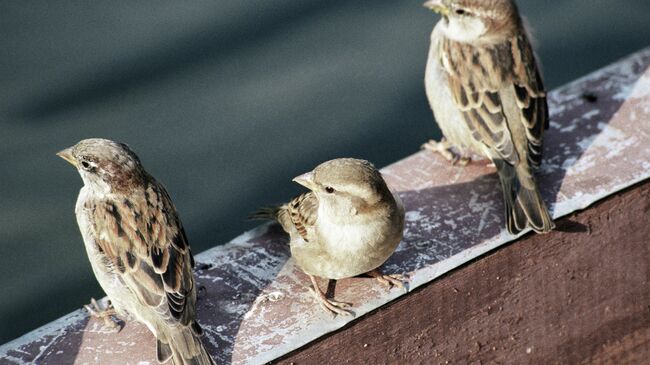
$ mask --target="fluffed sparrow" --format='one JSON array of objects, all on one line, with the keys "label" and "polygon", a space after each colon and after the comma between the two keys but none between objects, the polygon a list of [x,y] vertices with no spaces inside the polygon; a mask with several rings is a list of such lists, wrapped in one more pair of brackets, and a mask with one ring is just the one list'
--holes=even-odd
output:
[{"label": "fluffed sparrow", "polygon": [[541,164],[543,135],[549,123],[546,93],[527,32],[513,0],[429,0],[423,5],[441,14],[442,18],[433,29],[425,79],[426,92],[436,120],[446,139],[441,144],[429,143],[428,148],[448,151],[453,146],[463,155],[474,153],[488,157],[495,164],[501,183],[505,204],[507,230],[514,235],[529,226],[536,231],[544,233],[554,228],[554,223],[540,195],[533,171]]},{"label": "fluffed sparrow", "polygon": [[215,364],[201,342],[202,329],[196,321],[196,287],[192,272],[194,261],[180,220],[168,194],[162,185],[144,170],[139,159],[126,145],[103,139],[86,139],[56,154],[76,167],[84,183],[77,200],[75,212],[94,274],[111,301],[117,313],[122,316],[129,314],[147,326],[157,339],[157,359],[161,363],[171,359],[175,365],[194,364],[198,365]]},{"label": "fluffed sparrow", "polygon": [[402,237],[404,224],[404,209],[400,198],[390,191],[379,171],[368,161],[345,158],[324,162],[312,171],[299,176],[292,180],[312,190],[279,207],[261,211],[252,217],[276,219],[290,236],[291,253],[300,269],[308,275],[313,286],[312,292],[324,310],[333,314],[350,315],[349,304],[327,298],[318,285],[316,277],[336,280],[367,274],[376,278],[385,285],[404,288],[404,277],[400,275],[382,275],[377,270],[394,252]]}]

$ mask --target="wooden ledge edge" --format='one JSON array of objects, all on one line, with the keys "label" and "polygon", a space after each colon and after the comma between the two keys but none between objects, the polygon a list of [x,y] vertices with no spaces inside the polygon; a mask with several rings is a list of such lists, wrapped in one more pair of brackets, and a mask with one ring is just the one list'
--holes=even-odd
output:
[{"label": "wooden ledge edge", "polygon": [[650,255],[648,241],[650,234],[650,180],[646,180],[559,220],[558,229],[546,235],[529,234],[469,262],[445,274],[439,278],[321,338],[276,360],[272,364],[314,364],[321,363],[360,364],[547,363],[642,363],[650,358]]}]

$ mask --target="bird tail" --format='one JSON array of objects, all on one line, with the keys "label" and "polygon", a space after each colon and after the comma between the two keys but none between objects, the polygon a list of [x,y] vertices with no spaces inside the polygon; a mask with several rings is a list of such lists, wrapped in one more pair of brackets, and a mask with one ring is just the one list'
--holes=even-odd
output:
[{"label": "bird tail", "polygon": [[287,234],[288,233],[291,232],[293,225],[287,208],[287,204],[279,206],[264,207],[249,215],[248,219],[255,220],[270,220],[279,223]]},{"label": "bird tail", "polygon": [[281,207],[282,206],[271,206],[269,207],[263,207],[252,213],[248,217],[248,219],[253,220],[265,220],[278,221],[278,217]]},{"label": "bird tail", "polygon": [[181,326],[173,327],[165,333],[161,333],[157,340],[157,359],[161,364],[171,359],[174,365],[217,365],[208,353],[203,344],[200,337],[203,335],[203,331],[195,320],[190,326]]},{"label": "bird tail", "polygon": [[509,233],[514,234],[518,233],[530,225],[533,230],[539,233],[546,233],[552,230],[555,226],[547,208],[541,196],[533,175],[529,168],[521,165],[516,167],[502,160],[496,159],[494,161],[502,187],[504,197],[506,216],[506,226]]}]

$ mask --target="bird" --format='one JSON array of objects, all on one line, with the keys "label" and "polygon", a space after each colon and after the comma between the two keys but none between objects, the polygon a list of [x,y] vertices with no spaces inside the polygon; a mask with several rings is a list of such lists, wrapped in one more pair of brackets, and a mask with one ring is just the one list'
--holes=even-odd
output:
[{"label": "bird", "polygon": [[401,241],[404,227],[404,209],[401,199],[389,189],[380,172],[368,161],[350,158],[341,158],[324,162],[312,170],[293,179],[297,183],[311,190],[296,197],[289,202],[278,207],[264,208],[253,214],[251,218],[276,220],[290,236],[290,251],[298,266],[309,278],[312,285],[310,291],[323,309],[332,315],[353,315],[350,303],[340,302],[326,297],[325,293],[320,289],[316,278],[338,280],[367,274],[388,287],[396,286],[405,289],[408,279],[401,274],[384,275],[377,270],[393,253]]},{"label": "bird", "polygon": [[77,168],[84,184],[76,202],[75,213],[92,269],[100,285],[107,295],[113,307],[101,310],[94,300],[89,308],[92,314],[106,318],[114,313],[122,317],[131,316],[146,325],[156,338],[157,359],[161,364],[171,359],[174,365],[202,365],[215,364],[201,341],[203,331],[196,319],[197,288],[192,271],[194,261],[183,226],[169,195],[163,186],[145,171],[137,155],[125,144],[98,138],[84,140],[56,154]]},{"label": "bird", "polygon": [[541,196],[534,174],[542,162],[544,132],[549,127],[549,115],[545,88],[528,33],[514,1],[510,0],[429,0],[422,5],[442,15],[431,33],[431,42],[425,73],[425,89],[432,111],[444,137],[441,142],[429,141],[424,147],[441,153],[453,162],[467,162],[472,154],[489,158],[496,168],[503,193],[507,231],[514,235],[529,227],[539,233],[546,233],[554,229],[554,223]]}]

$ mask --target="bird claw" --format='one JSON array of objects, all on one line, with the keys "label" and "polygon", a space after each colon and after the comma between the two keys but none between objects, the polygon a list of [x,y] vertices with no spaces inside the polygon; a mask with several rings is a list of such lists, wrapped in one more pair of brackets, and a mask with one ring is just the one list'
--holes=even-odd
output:
[{"label": "bird claw", "polygon": [[463,155],[459,156],[456,156],[456,158],[453,162],[452,160],[452,165],[457,166],[465,167],[466,166],[471,162],[471,158],[466,156],[461,156]]},{"label": "bird claw", "polygon": [[91,298],[91,302],[89,304],[85,304],[84,308],[89,312],[90,316],[103,320],[104,326],[110,329],[120,331],[122,327],[118,318],[117,320],[117,314],[109,299],[106,308],[102,308],[100,304],[94,299],[96,298]]},{"label": "bird claw", "polygon": [[345,308],[349,308],[353,305],[351,303],[341,302],[331,299],[326,298],[324,294],[319,290],[309,286],[309,290],[315,298],[323,310],[327,312],[332,315],[332,319],[336,317],[336,315],[347,316],[355,316],[354,312]]},{"label": "bird claw", "polygon": [[399,288],[408,293],[408,286],[409,280],[408,276],[400,274],[393,274],[385,275],[376,270],[372,270],[374,271],[368,272],[368,275],[374,278],[382,284],[386,286],[390,290],[394,286]]},{"label": "bird claw", "polygon": [[471,163],[471,158],[463,155],[455,153],[452,149],[453,146],[450,142],[443,138],[440,142],[434,140],[430,140],[422,145],[421,148],[427,150],[440,154],[444,158],[448,161],[454,166],[458,166],[465,167],[470,161]]},{"label": "bird claw", "polygon": [[331,299],[326,298],[323,293],[318,293],[316,289],[310,287],[309,289],[316,299],[320,305],[325,311],[329,312],[335,316],[337,314],[346,316],[354,314],[350,311],[346,310],[346,308],[350,308],[352,306],[350,303],[342,302]]},{"label": "bird claw", "polygon": [[345,316],[350,316],[355,317],[354,313],[350,310],[344,309],[350,305],[344,307],[340,305],[348,303],[335,303],[331,300],[326,299],[318,302],[324,310],[332,315],[332,318],[334,318],[338,315]]},{"label": "bird claw", "polygon": [[439,142],[434,140],[430,140],[423,144],[420,148],[439,154],[447,160],[452,161],[456,158],[451,150],[451,146],[449,142],[443,139]]}]

